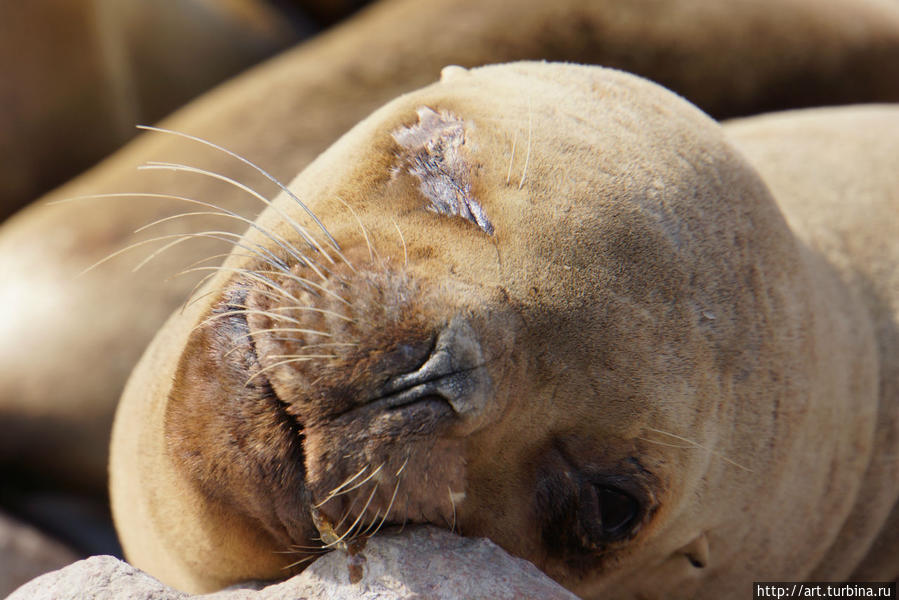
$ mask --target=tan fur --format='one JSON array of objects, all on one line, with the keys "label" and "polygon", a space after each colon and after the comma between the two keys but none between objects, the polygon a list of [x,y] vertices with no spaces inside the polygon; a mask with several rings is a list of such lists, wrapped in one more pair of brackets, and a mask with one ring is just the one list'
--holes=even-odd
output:
[{"label": "tan fur", "polygon": [[0,221],[31,200],[86,169],[136,135],[135,124],[156,121],[201,92],[295,42],[298,37],[282,17],[260,0],[190,0],[183,2],[157,2],[149,0],[45,0],[41,2],[4,2],[0,8],[0,158]]},{"label": "tan fur", "polygon": [[[656,85],[618,71],[570,65],[522,63],[447,72],[442,82],[394,100],[350,131],[299,175],[289,188],[312,208],[339,244],[340,255],[294,200],[282,193],[245,241],[268,249],[292,266],[288,275],[239,249],[188,310],[174,315],[155,339],[127,385],[115,426],[111,467],[114,516],[129,560],[171,585],[197,592],[243,579],[283,577],[318,539],[312,507],[341,534],[340,519],[427,522],[490,538],[584,597],[737,597],[758,580],[897,576],[896,531],[897,467],[897,287],[896,108],[865,108],[779,115],[720,127],[692,106]],[[413,405],[395,405],[397,383],[438,354],[444,342],[464,380],[427,379],[438,388]],[[635,499],[640,508],[624,536],[597,539],[590,511],[615,500],[597,491],[612,487]],[[476,201],[494,230],[463,214],[435,210],[423,178],[448,176],[458,193],[448,204]],[[307,361],[283,361],[322,341],[349,344]],[[268,236],[291,241],[314,261],[301,264]],[[307,227],[323,253],[304,245],[290,219]],[[356,473],[374,472],[371,482],[340,496]],[[432,132],[406,144],[416,127]],[[322,286],[307,290],[298,276]]]},{"label": "tan fur", "polygon": [[[601,63],[645,75],[679,92],[717,116],[744,114],[784,106],[898,98],[899,9],[889,0],[734,2],[691,0],[668,2],[520,0],[513,2],[391,0],[380,3],[347,24],[217,90],[165,122],[166,126],[208,138],[252,159],[282,179],[290,179],[332,141],[379,104],[434,79],[444,64],[467,65],[532,58]],[[114,406],[129,371],[166,316],[182,301],[196,281],[186,276],[162,283],[188,264],[215,252],[213,244],[200,240],[163,255],[136,276],[130,270],[149,250],[137,251],[138,258],[116,260],[79,279],[76,273],[136,239],[130,232],[158,218],[191,209],[182,203],[136,197],[48,206],[41,202],[13,217],[0,231],[0,298],[9,309],[0,314],[0,418],[9,425],[0,438],[0,457],[56,477],[104,484],[107,451],[105,440]],[[102,165],[44,198],[54,200],[89,194],[136,192],[171,193],[209,201],[251,216],[262,207],[242,191],[206,177],[155,171],[138,174],[133,169],[147,160],[183,162],[235,177],[269,196],[275,188],[233,159],[180,138],[157,136],[140,139]],[[535,172],[523,168],[535,148],[523,130],[517,139],[515,158],[502,166],[518,186],[525,187]],[[154,228],[143,237],[228,227],[227,220],[198,218]],[[3,159],[8,167],[19,155],[13,151]]]}]

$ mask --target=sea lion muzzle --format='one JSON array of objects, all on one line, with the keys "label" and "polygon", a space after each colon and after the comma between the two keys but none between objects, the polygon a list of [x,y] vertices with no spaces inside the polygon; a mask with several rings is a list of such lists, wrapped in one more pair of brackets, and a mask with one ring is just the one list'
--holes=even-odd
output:
[{"label": "sea lion muzzle", "polygon": [[489,399],[490,391],[490,378],[483,366],[483,356],[474,332],[466,321],[456,317],[440,334],[436,341],[435,347],[428,359],[419,369],[414,372],[394,377],[382,388],[383,398],[390,407],[402,406],[424,398],[435,397],[447,402],[458,416],[462,416],[480,411]]}]

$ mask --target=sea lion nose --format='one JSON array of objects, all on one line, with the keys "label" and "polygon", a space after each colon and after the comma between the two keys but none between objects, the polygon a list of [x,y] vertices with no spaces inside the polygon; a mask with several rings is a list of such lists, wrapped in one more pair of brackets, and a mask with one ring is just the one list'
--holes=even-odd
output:
[{"label": "sea lion nose", "polygon": [[446,401],[459,416],[474,416],[482,411],[490,397],[491,383],[485,364],[482,349],[476,334],[468,321],[456,316],[438,336],[433,350],[428,359],[418,370],[391,378],[382,388],[381,395],[391,397],[390,406],[401,406],[428,397],[438,396]]}]

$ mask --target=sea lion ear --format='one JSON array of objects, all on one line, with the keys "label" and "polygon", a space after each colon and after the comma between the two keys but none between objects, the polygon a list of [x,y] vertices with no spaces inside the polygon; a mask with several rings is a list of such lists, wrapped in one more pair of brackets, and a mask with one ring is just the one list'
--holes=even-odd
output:
[{"label": "sea lion ear", "polygon": [[443,82],[454,81],[460,79],[468,74],[468,69],[457,65],[446,65],[441,71],[440,81]]},{"label": "sea lion ear", "polygon": [[709,559],[709,543],[705,531],[697,537],[677,551],[676,554],[683,554],[694,568],[704,568],[708,565]]}]

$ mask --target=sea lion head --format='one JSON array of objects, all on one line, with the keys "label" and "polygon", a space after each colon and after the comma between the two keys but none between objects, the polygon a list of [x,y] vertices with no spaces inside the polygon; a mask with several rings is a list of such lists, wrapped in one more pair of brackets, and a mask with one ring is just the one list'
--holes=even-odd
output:
[{"label": "sea lion head", "polygon": [[[581,595],[630,595],[654,588],[686,593],[728,560],[709,560],[710,542],[725,558],[752,524],[742,517],[769,504],[752,500],[791,425],[773,423],[772,398],[785,403],[797,393],[800,373],[801,276],[783,260],[796,246],[765,186],[724,139],[717,124],[685,101],[645,80],[609,69],[523,62],[474,70],[447,69],[441,82],[397,99],[361,123],[309,166],[259,218],[188,309],[172,318],[132,378],[117,422],[113,452],[113,495],[119,529],[131,560],[153,564],[155,552],[181,565],[156,568],[156,576],[199,590],[239,579],[284,577],[298,559],[395,525],[428,523],[491,539]],[[146,472],[139,484],[128,481],[126,447],[141,428],[154,431],[139,453],[164,455],[165,476]],[[178,520],[178,540],[163,532]],[[138,401],[157,408],[136,414]],[[225,541],[204,557],[213,538]]]}]

